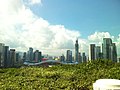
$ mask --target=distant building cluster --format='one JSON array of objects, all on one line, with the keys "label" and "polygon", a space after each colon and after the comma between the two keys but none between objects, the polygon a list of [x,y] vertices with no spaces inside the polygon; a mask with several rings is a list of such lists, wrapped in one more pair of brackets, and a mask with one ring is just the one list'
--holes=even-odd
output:
[{"label": "distant building cluster", "polygon": [[97,46],[94,44],[90,44],[89,51],[89,60],[103,59],[113,60],[111,61],[116,62],[117,62],[117,51],[115,43],[112,43],[112,42],[111,38],[103,38],[102,49],[101,46]]},{"label": "distant building cluster", "polygon": [[76,40],[75,47],[75,56],[72,56],[72,51],[68,50],[67,51],[66,56],[66,60],[64,55],[60,56],[60,60],[61,62],[72,63],[80,63],[89,61],[94,60],[103,59],[112,60],[113,62],[117,62],[117,51],[115,43],[112,43],[112,42],[111,38],[103,38],[103,41],[102,46],[96,46],[96,44],[90,44],[89,49],[89,56],[86,56],[85,52],[81,53],[79,50],[79,47],[78,40]]},{"label": "distant building cluster", "polygon": [[1,43],[0,44],[0,67],[17,67],[21,65],[22,61],[22,60],[19,53],[14,50],[16,49],[9,49],[9,46],[5,46],[5,44]]},{"label": "distant building cluster", "polygon": [[78,63],[87,62],[87,57],[84,51],[83,53],[79,52],[79,47],[78,40],[77,38],[75,45],[75,56],[72,55],[72,51],[71,50],[67,50],[66,57],[66,59],[64,55],[60,56],[60,61],[64,63],[76,63],[77,64]]},{"label": "distant building cluster", "polygon": [[28,53],[24,52],[23,55],[23,61],[30,62],[41,62],[42,60],[42,53],[38,50],[37,50],[33,52],[33,48],[31,46],[28,51],[26,52]]},{"label": "distant building cluster", "polygon": [[[112,42],[111,38],[103,38],[103,42],[101,46],[96,46],[96,44],[90,44],[89,49],[89,56],[86,56],[85,52],[81,53],[79,50],[78,38],[76,41],[75,46],[75,52],[74,57],[72,52],[71,50],[67,50],[66,52],[66,56],[63,55],[58,58],[56,57],[54,57],[54,60],[58,60],[63,63],[75,63],[73,64],[81,63],[93,60],[102,59],[106,59],[114,61],[112,62],[117,62],[117,51],[115,43],[112,43]],[[46,59],[47,58],[43,58],[42,54],[43,53],[38,50],[34,51],[33,52],[33,48],[31,46],[27,52],[22,53],[22,55],[18,52],[15,51],[15,49],[9,49],[9,46],[5,46],[5,44],[1,43],[0,44],[0,67],[17,67],[21,65],[25,62],[38,63],[43,61],[44,60],[53,59],[53,57],[50,57]]]}]

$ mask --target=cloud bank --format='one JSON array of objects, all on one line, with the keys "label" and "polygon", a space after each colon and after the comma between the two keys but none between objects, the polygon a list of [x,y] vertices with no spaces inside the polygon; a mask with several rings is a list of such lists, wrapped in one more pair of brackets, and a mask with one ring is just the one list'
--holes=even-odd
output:
[{"label": "cloud bank", "polygon": [[[70,49],[74,51],[74,46],[76,38],[79,38],[80,51],[83,52],[88,52],[88,48],[90,43],[95,43],[99,45],[101,44],[103,36],[104,37],[109,37],[113,39],[114,39],[114,36],[112,36],[107,32],[96,32],[88,37],[88,41],[87,39],[82,39],[81,36],[80,32],[76,30],[71,30],[64,27],[64,25],[53,25],[51,24],[46,20],[41,17],[39,17],[32,12],[29,7],[29,5],[40,4],[42,4],[41,0],[3,0],[0,4],[0,42],[10,46],[11,48],[15,48],[19,51],[24,51],[28,50],[29,47],[33,47],[34,49],[38,49],[42,51],[46,54],[57,55],[61,55],[61,54],[66,52],[66,49]],[[120,46],[120,37],[119,37],[116,42],[118,42],[116,46]]]},{"label": "cloud bank", "polygon": [[[70,30],[66,28],[62,25],[52,25],[46,20],[45,20],[41,17],[36,16],[30,9],[29,7],[24,4],[27,2],[34,4],[37,3],[41,3],[41,0],[27,0],[26,2],[19,0],[15,0],[15,3],[14,0],[5,0],[1,3],[0,8],[0,24],[1,22],[0,29],[0,42],[2,42],[8,45],[12,48],[16,48],[18,50],[25,50],[29,48],[30,47],[32,47],[36,49],[44,50],[48,50],[53,49],[53,50],[60,49],[73,49],[74,47],[74,42],[77,37],[80,37],[80,33],[79,32],[74,30]],[[4,7],[4,11],[3,9]]]}]

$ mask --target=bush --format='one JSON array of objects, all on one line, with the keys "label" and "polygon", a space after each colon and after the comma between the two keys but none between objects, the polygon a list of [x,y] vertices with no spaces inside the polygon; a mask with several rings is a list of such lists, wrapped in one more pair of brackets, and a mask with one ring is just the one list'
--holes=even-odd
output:
[{"label": "bush", "polygon": [[120,79],[120,64],[118,63],[114,63],[109,60],[98,60],[90,62],[74,65],[59,65],[51,67],[44,68],[40,67],[32,67],[14,68],[10,68],[0,69],[0,90],[6,90],[4,89],[11,90],[22,90],[20,89],[35,90],[64,90],[93,90],[92,86],[93,84],[97,79],[108,78]]}]

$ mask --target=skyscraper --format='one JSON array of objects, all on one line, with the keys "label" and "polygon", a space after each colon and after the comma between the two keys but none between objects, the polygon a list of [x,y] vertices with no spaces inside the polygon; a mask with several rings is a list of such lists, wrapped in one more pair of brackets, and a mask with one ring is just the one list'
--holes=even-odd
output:
[{"label": "skyscraper", "polygon": [[95,44],[90,44],[89,51],[89,60],[95,60]]},{"label": "skyscraper", "polygon": [[33,49],[34,48],[30,47],[28,53],[28,61],[31,61],[29,62],[33,61]]},{"label": "skyscraper", "polygon": [[0,67],[3,67],[4,65],[4,45],[6,44],[0,43]]},{"label": "skyscraper", "polygon": [[100,46],[96,46],[95,49],[95,58],[96,60],[101,58],[101,47]]},{"label": "skyscraper", "polygon": [[4,67],[9,67],[9,46],[4,46]]},{"label": "skyscraper", "polygon": [[9,57],[10,61],[10,67],[14,67],[16,62],[16,56],[15,49],[10,49],[10,59]]},{"label": "skyscraper", "polygon": [[117,55],[116,46],[114,42],[113,44],[111,38],[103,38],[102,50],[103,54],[103,58],[106,59],[113,60],[111,61],[117,62]]},{"label": "skyscraper", "polygon": [[80,52],[79,53],[78,58],[78,62],[81,63],[82,63],[82,56]]},{"label": "skyscraper", "polygon": [[24,63],[27,59],[27,53],[25,51],[23,54],[23,61]]},{"label": "skyscraper", "polygon": [[78,60],[79,48],[78,40],[77,38],[75,45],[75,62],[78,62]]},{"label": "skyscraper", "polygon": [[110,46],[110,51],[109,56],[111,57],[109,57],[112,61],[117,62],[117,56],[116,47],[115,43],[111,43],[113,44]]},{"label": "skyscraper", "polygon": [[72,63],[72,51],[68,50],[67,49],[66,61],[68,63]]},{"label": "skyscraper", "polygon": [[62,53],[62,56],[60,56],[60,60],[61,62],[65,62],[65,57]]},{"label": "skyscraper", "polygon": [[110,49],[109,49],[112,44],[112,42],[111,38],[103,38],[103,45],[102,43],[103,47],[102,45],[103,58],[106,59],[110,59],[110,57],[109,54],[110,56],[109,52],[110,54]]},{"label": "skyscraper", "polygon": [[84,52],[82,54],[82,62],[87,62],[87,58]]},{"label": "skyscraper", "polygon": [[41,56],[42,58],[41,54],[42,53],[38,51],[40,50],[36,50],[34,53],[34,57],[33,55],[34,58],[33,58],[35,62],[41,62]]}]

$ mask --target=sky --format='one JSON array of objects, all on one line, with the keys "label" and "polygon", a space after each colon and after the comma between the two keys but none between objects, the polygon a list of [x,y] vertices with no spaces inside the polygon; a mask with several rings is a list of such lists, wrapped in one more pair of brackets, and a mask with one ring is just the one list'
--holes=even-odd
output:
[{"label": "sky", "polygon": [[0,43],[5,43],[5,44],[10,46],[10,48],[16,48],[17,51],[27,51],[29,47],[33,47],[35,51],[37,49],[41,51],[43,52],[41,53],[52,55],[60,55],[65,54],[67,49],[69,49],[73,51],[74,54],[74,47],[75,41],[78,37],[79,43],[79,51],[88,53],[89,45],[89,44],[94,43],[101,46],[102,42],[103,42],[103,38],[107,37],[108,38],[112,38],[113,42],[115,42],[117,47],[118,56],[120,56],[120,0],[0,0],[1,1],[0,6]]}]

